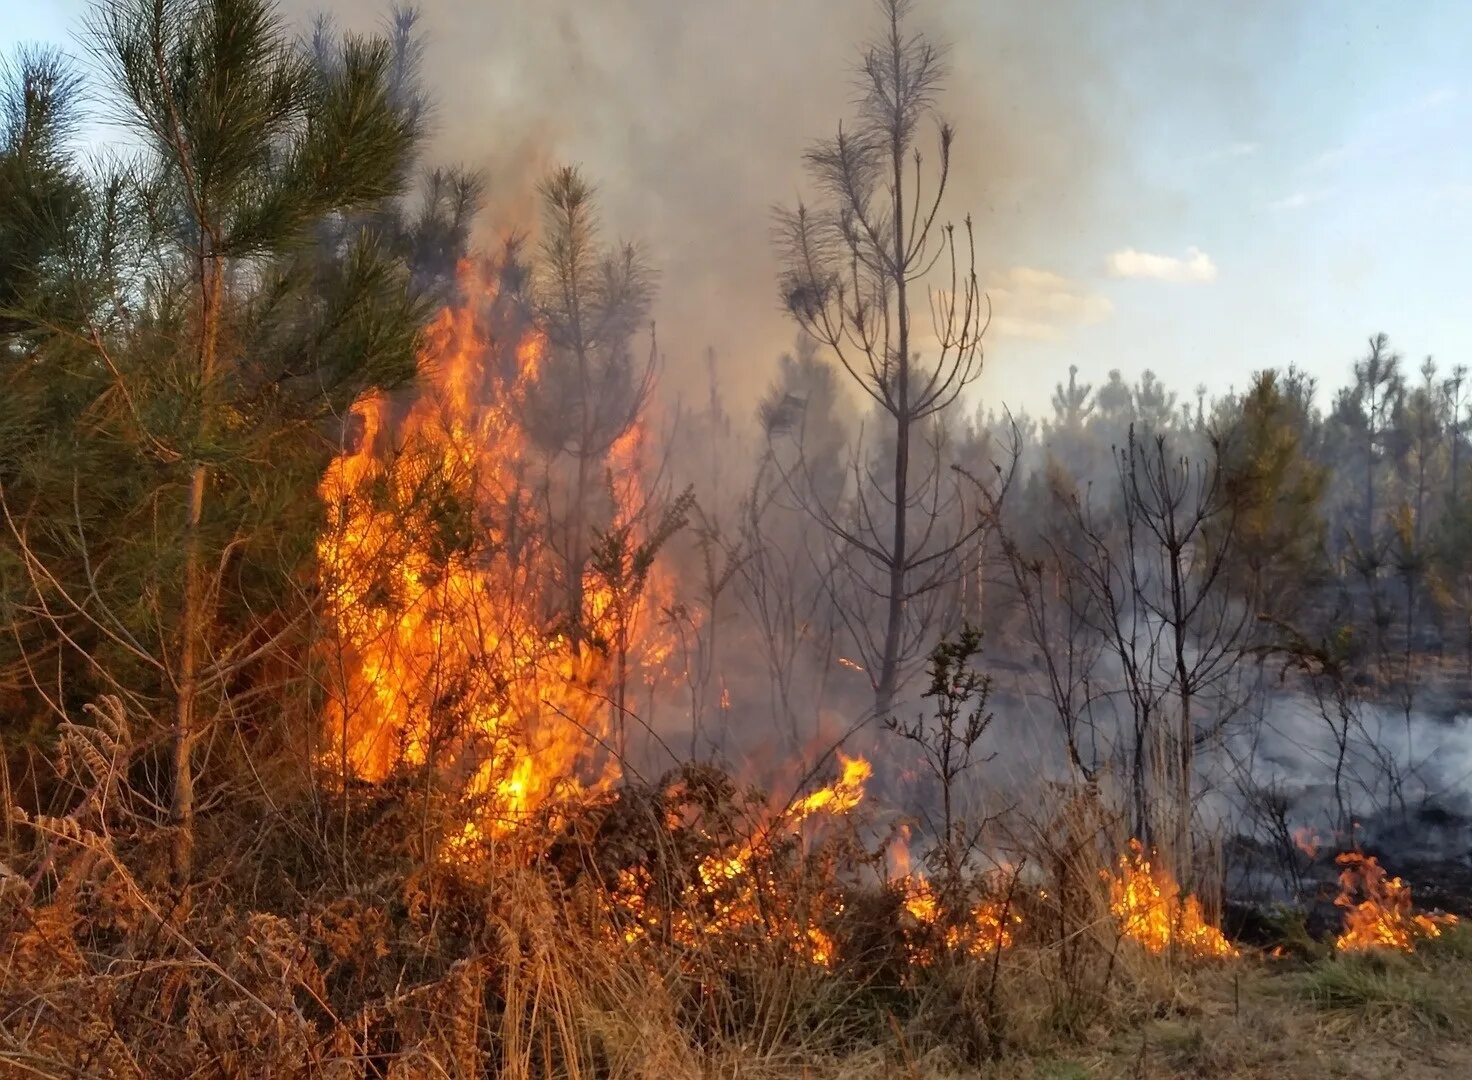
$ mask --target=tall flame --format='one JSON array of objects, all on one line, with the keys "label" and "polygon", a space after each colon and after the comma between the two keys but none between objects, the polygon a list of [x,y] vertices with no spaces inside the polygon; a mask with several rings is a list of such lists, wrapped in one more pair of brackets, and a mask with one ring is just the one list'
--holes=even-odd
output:
[{"label": "tall flame", "polygon": [[[607,784],[618,776],[618,764],[599,752],[611,723],[600,681],[609,665],[597,647],[573,647],[567,632],[569,613],[557,610],[558,580],[570,571],[549,545],[546,512],[529,492],[550,467],[529,440],[519,417],[546,350],[546,341],[486,284],[463,273],[467,304],[442,310],[426,331],[415,398],[404,407],[373,393],[355,404],[362,436],[327,469],[321,485],[329,523],[318,543],[319,566],[334,634],[329,658],[328,736],[333,759],[348,775],[379,782],[401,768],[431,765],[479,807],[467,835],[503,831],[551,800]],[[635,477],[641,434],[636,427],[614,447],[605,466],[620,514]],[[591,640],[609,640],[603,623],[617,616],[608,588],[585,573],[581,618]]]}]

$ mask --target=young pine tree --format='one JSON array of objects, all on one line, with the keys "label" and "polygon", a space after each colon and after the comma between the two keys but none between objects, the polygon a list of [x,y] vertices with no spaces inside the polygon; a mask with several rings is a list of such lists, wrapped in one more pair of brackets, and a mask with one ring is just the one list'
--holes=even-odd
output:
[{"label": "young pine tree", "polygon": [[[193,873],[197,779],[226,717],[240,723],[253,696],[240,692],[254,665],[302,627],[301,570],[310,556],[316,475],[330,446],[322,431],[366,387],[409,377],[423,311],[409,299],[405,272],[366,231],[346,236],[327,254],[312,242],[323,221],[379,203],[400,191],[416,145],[417,125],[391,94],[392,49],[386,40],[344,36],[332,64],[319,64],[266,0],[106,0],[94,9],[89,38],[119,120],[139,141],[142,150],[124,178],[94,186],[93,203],[123,218],[115,233],[135,238],[134,257],[104,298],[59,308],[35,287],[16,299],[12,317],[35,336],[37,361],[9,374],[20,390],[55,402],[42,427],[3,448],[16,481],[5,494],[11,541],[57,653],[80,653],[96,682],[127,692],[133,707],[167,720],[174,876],[186,884]],[[105,245],[72,245],[79,278],[104,282]]]},{"label": "young pine tree", "polygon": [[[982,338],[990,313],[977,282],[970,219],[960,234],[939,216],[947,186],[954,130],[936,120],[936,157],[928,170],[922,150],[923,129],[935,120],[935,100],[945,77],[941,48],[908,28],[911,0],[882,0],[882,30],[864,51],[859,70],[860,95],[857,122],[811,148],[805,159],[822,201],[780,213],[778,227],[784,266],[780,282],[783,301],[799,326],[827,349],[872,402],[880,419],[881,464],[854,453],[854,507],[812,507],[818,520],[844,553],[855,599],[844,615],[874,686],[876,714],[887,715],[906,673],[934,635],[925,600],[953,577],[975,531],[943,519],[957,502],[944,487],[949,477],[933,434],[938,418],[982,372]],[[931,316],[928,336],[917,309],[929,307]]]}]

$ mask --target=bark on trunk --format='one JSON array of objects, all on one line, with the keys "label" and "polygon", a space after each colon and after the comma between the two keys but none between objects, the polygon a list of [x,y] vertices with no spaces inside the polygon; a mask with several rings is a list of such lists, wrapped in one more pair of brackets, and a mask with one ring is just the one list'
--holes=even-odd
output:
[{"label": "bark on trunk", "polygon": [[[195,836],[194,751],[202,729],[198,709],[201,645],[207,629],[208,591],[204,573],[202,528],[209,471],[205,463],[198,460],[191,470],[187,506],[184,575],[173,740],[173,786],[171,816],[175,834],[171,861],[176,884],[187,887],[193,873]],[[201,321],[197,368],[199,417],[197,425],[195,454],[199,453],[208,439],[211,385],[216,366],[224,271],[220,261],[207,254],[208,238],[203,238],[199,266],[201,290]]]}]

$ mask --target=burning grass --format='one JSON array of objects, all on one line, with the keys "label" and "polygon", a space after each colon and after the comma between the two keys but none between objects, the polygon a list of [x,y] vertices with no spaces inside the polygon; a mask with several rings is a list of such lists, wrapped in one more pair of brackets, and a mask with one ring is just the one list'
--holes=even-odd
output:
[{"label": "burning grass", "polygon": [[[402,401],[368,396],[355,407],[357,432],[321,482],[329,517],[317,550],[330,632],[318,658],[326,677],[325,746],[308,775],[265,794],[248,783],[219,794],[203,820],[199,882],[181,895],[158,872],[169,837],[152,798],[129,783],[150,768],[116,701],[64,732],[62,762],[74,792],[66,815],[15,820],[0,869],[0,928],[10,946],[0,976],[0,1065],[42,1076],[322,1075],[331,1078],[494,1075],[521,1078],[747,1075],[980,1074],[1066,1044],[1099,1040],[1187,1010],[1198,987],[1250,965],[1156,853],[1120,836],[1096,789],[1058,792],[1063,810],[1020,840],[1003,829],[968,851],[910,851],[869,803],[870,759],[841,755],[789,797],[773,799],[712,766],[684,763],[650,784],[625,765],[628,687],[657,678],[671,651],[653,617],[667,586],[653,566],[646,487],[637,424],[610,445],[603,471],[608,531],[584,560],[553,548],[547,510],[565,479],[539,469],[528,403],[548,346],[494,285],[469,276],[466,303],[443,311],[426,335],[418,394]],[[1408,889],[1367,857],[1343,856],[1344,952],[1453,945],[1452,920],[1412,913]],[[1354,959],[1311,978],[1311,1000],[1331,1010],[1384,1007],[1454,1026],[1421,985]],[[1191,1032],[1161,1041],[1165,1060],[1219,1066]]]},{"label": "burning grass", "polygon": [[1111,912],[1119,922],[1123,934],[1156,955],[1175,950],[1194,957],[1229,958],[1238,954],[1217,927],[1205,920],[1199,898],[1184,892],[1167,869],[1148,857],[1140,841],[1132,839],[1127,853],[1119,855],[1114,873],[1107,875]]},{"label": "burning grass", "polygon": [[[346,789],[343,819],[322,819],[313,801],[249,807],[202,852],[211,875],[185,908],[156,874],[159,834],[146,825],[146,802],[129,787],[126,728],[77,728],[73,768],[89,792],[69,817],[16,824],[34,846],[0,878],[0,913],[9,946],[0,983],[0,1062],[38,1075],[180,1076],[211,1069],[224,1075],[607,1077],[672,1076],[1013,1076],[1078,1059],[1089,1075],[1273,1075],[1236,1011],[1263,1010],[1256,1031],[1281,1023],[1286,991],[1313,1009],[1285,1030],[1276,1061],[1296,1060],[1358,1015],[1455,1039],[1464,1028],[1454,993],[1466,980],[1462,927],[1447,927],[1414,955],[1342,955],[1304,971],[1196,949],[1188,899],[1141,847],[1100,868],[1098,850],[1065,867],[1032,850],[1012,870],[969,878],[957,895],[913,869],[894,875],[888,845],[864,842],[866,762],[838,760],[826,785],[775,803],[708,766],[684,766],[652,785],[633,782],[529,815],[509,834],[478,839],[471,859],[426,861],[421,828],[437,820],[453,831],[460,800],[413,777]],[[1138,931],[1140,910],[1170,943]]]},{"label": "burning grass", "polygon": [[1417,913],[1412,910],[1411,888],[1398,877],[1388,875],[1375,858],[1358,852],[1344,852],[1335,859],[1340,871],[1341,892],[1334,903],[1345,910],[1344,929],[1334,942],[1338,950],[1348,952],[1386,949],[1412,953],[1418,941],[1441,937],[1445,928],[1458,926],[1458,919],[1455,915]]}]

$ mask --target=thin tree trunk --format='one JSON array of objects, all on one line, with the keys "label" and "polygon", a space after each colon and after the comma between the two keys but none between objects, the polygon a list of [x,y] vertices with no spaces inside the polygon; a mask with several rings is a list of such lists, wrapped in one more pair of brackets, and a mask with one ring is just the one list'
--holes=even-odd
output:
[{"label": "thin tree trunk", "polygon": [[[911,423],[909,399],[909,320],[905,248],[904,179],[904,148],[901,141],[900,125],[897,121],[892,127],[891,152],[893,175],[894,281],[897,311],[897,385],[895,392],[896,445],[894,468],[894,528],[889,573],[886,632],[880,677],[876,691],[876,709],[880,715],[887,714],[892,707],[898,683],[898,668],[904,617],[907,561],[907,510]],[[896,87],[900,85],[898,67],[901,50],[898,21],[891,25],[891,52],[896,68]]]},{"label": "thin tree trunk", "polygon": [[1369,415],[1369,426],[1366,443],[1367,456],[1365,486],[1366,506],[1365,533],[1365,553],[1367,557],[1373,552],[1375,544],[1375,531],[1374,527],[1375,507],[1374,475],[1375,459],[1374,401],[1372,396]]},{"label": "thin tree trunk", "polygon": [[[1183,575],[1181,563],[1184,554],[1178,546],[1169,551],[1170,560],[1174,653],[1180,714],[1176,820],[1175,827],[1175,868],[1178,882],[1186,885],[1192,860],[1192,839],[1191,832],[1194,744],[1193,690],[1187,655],[1187,634]],[[1173,509],[1171,541],[1175,542]],[[1164,465],[1164,454],[1162,449],[1162,469]]]},{"label": "thin tree trunk", "polygon": [[192,874],[194,830],[193,750],[197,734],[196,703],[198,692],[198,643],[203,621],[203,589],[199,532],[202,519],[207,472],[203,465],[196,465],[191,474],[186,558],[185,562],[179,672],[173,745],[174,769],[172,816],[176,833],[173,851],[173,868],[178,884],[186,884]]},{"label": "thin tree trunk", "polygon": [[568,547],[568,612],[571,650],[576,654],[580,652],[585,634],[583,623],[585,552],[584,534],[586,529],[585,504],[587,498],[589,461],[587,447],[589,424],[583,423],[583,441],[578,450],[575,486],[570,517]]},{"label": "thin tree trunk", "polygon": [[[200,733],[198,706],[200,653],[207,622],[207,591],[203,570],[202,527],[209,471],[205,462],[195,462],[190,477],[185,538],[185,557],[173,750],[173,788],[171,815],[174,827],[173,868],[176,883],[186,887],[194,871],[195,813],[193,753]],[[219,260],[203,252],[204,238],[198,269],[202,288],[200,342],[198,361],[198,442],[203,443],[208,433],[210,386],[215,373],[224,269]]]},{"label": "thin tree trunk", "polygon": [[1450,507],[1454,515],[1459,506],[1459,468],[1461,436],[1460,417],[1460,402],[1453,405],[1451,426],[1450,467]]}]

